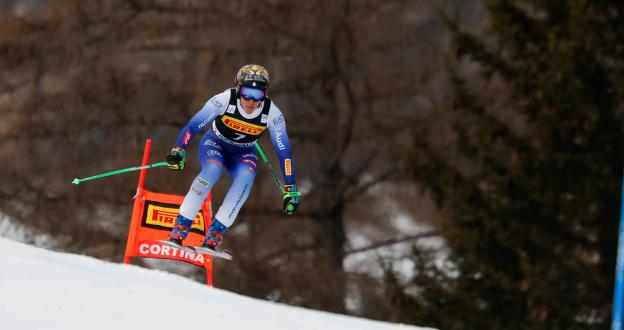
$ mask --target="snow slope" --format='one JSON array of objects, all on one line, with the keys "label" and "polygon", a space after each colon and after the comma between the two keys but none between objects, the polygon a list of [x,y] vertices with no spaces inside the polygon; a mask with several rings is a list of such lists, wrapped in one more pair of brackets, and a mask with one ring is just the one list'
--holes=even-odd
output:
[{"label": "snow slope", "polygon": [[84,256],[56,252],[28,245],[0,237],[0,328],[13,330],[58,329],[68,330],[99,329],[170,329],[205,328],[224,330],[283,330],[333,329],[348,330],[414,330],[423,328],[368,320],[293,307],[251,298],[209,287],[185,278],[161,271],[107,262]]}]

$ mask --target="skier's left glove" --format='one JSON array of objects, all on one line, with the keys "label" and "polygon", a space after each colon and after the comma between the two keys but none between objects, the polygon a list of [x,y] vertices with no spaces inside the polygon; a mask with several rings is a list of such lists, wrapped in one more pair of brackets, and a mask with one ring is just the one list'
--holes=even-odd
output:
[{"label": "skier's left glove", "polygon": [[169,153],[166,158],[167,158],[167,164],[170,169],[177,170],[181,170],[184,168],[185,162],[185,157],[186,153],[185,150],[179,147],[174,147]]},{"label": "skier's left glove", "polygon": [[299,196],[302,194],[299,192],[297,192],[296,185],[284,185],[283,190],[283,211],[289,215],[294,214],[298,207],[299,203]]}]

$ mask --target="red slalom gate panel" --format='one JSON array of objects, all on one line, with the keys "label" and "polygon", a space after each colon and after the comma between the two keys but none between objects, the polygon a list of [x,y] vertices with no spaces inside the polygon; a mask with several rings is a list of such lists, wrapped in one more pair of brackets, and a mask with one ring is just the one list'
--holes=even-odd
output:
[{"label": "red slalom gate panel", "polygon": [[[143,187],[146,175],[146,168],[141,170],[134,203],[124,258],[124,263],[129,264],[131,257],[155,258],[180,260],[206,269],[206,280],[208,287],[213,285],[212,273],[213,257],[197,253],[191,253],[163,245],[157,241],[167,239],[173,227],[176,218],[179,213],[179,208],[185,196],[157,193],[146,190]],[[211,193],[209,193],[193,223],[186,240],[187,244],[194,245],[200,245],[212,220],[211,203]],[[151,147],[151,140],[147,139],[141,167],[148,165],[149,156]]]}]

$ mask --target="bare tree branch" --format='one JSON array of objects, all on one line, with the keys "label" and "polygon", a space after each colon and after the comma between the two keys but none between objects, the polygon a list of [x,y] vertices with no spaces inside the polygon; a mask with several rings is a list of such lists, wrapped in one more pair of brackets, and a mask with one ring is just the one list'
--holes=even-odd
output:
[{"label": "bare tree branch", "polygon": [[378,249],[378,248],[396,244],[405,242],[419,239],[432,237],[441,235],[436,231],[428,231],[430,232],[425,232],[417,234],[389,239],[384,241],[377,242],[364,247],[348,250],[345,251],[345,256],[347,255],[364,252],[371,250]]},{"label": "bare tree branch", "polygon": [[379,175],[377,177],[363,185],[357,186],[353,188],[352,192],[344,196],[343,201],[345,204],[349,204],[360,196],[361,196],[363,192],[366,192],[373,187],[388,180],[390,178],[396,174],[397,169],[391,168]]}]

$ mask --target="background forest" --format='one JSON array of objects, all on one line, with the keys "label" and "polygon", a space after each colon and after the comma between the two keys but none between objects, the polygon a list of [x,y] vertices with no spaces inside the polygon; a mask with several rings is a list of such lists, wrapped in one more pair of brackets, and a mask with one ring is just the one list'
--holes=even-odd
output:
[{"label": "background forest", "polygon": [[[0,210],[10,222],[33,233],[24,239],[43,245],[36,237],[51,237],[51,248],[80,253],[118,262],[122,260],[137,176],[121,175],[73,187],[71,179],[139,164],[146,138],[152,138],[152,162],[163,160],[180,130],[211,96],[233,85],[235,71],[244,64],[255,63],[266,66],[272,77],[270,96],[284,112],[297,166],[298,184],[303,193],[300,210],[293,218],[280,213],[281,197],[268,173],[263,170],[225,243],[235,254],[235,261],[215,264],[215,286],[243,294],[312,308],[443,329],[604,329],[610,321],[623,158],[624,120],[624,3],[617,1],[550,0],[340,1],[58,0],[0,1],[0,157],[5,161],[0,176]],[[146,189],[184,195],[199,169],[194,142],[185,171],[149,170]],[[202,271],[177,262],[134,261],[146,266],[169,269],[202,280]],[[214,190],[214,205],[218,208],[230,181],[224,175]],[[268,137],[259,141],[275,163]]]}]

